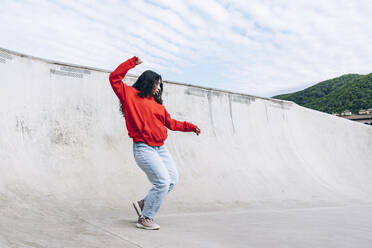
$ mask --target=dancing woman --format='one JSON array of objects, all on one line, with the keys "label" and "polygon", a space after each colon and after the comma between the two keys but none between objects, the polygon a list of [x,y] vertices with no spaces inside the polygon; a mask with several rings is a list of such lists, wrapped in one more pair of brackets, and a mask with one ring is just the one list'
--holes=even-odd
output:
[{"label": "dancing woman", "polygon": [[144,171],[152,185],[152,187],[144,199],[133,203],[133,205],[139,217],[136,227],[150,230],[155,230],[161,227],[154,222],[154,218],[160,207],[167,193],[171,191],[177,183],[179,175],[174,161],[164,143],[167,137],[167,128],[174,131],[195,132],[198,136],[201,130],[194,124],[187,122],[182,122],[172,119],[170,115],[162,104],[163,83],[160,75],[150,70],[143,72],[132,86],[125,85],[122,80],[130,69],[143,62],[138,58],[134,57],[119,65],[109,76],[109,80],[113,89],[120,101],[124,115],[129,137],[133,138],[133,152],[135,160],[138,166]]}]

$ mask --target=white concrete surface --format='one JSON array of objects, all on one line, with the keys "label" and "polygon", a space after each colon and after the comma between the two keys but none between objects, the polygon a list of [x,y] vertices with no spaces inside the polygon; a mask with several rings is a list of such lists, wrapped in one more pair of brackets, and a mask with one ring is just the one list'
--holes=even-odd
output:
[{"label": "white concrete surface", "polygon": [[[126,132],[124,120],[119,111],[118,101],[109,84],[107,71],[64,64],[31,57],[5,50],[0,50],[0,129],[0,247],[249,247],[367,247],[371,244],[372,168],[372,127],[301,107],[294,103],[174,83],[165,83],[165,106],[174,118],[194,122],[203,131],[199,137],[194,134],[170,132],[166,144],[177,163],[180,174],[180,182],[166,200],[157,219],[162,228],[157,232],[144,232],[134,228],[135,214],[129,202],[144,196],[150,186],[144,174],[135,164],[132,153],[132,143]],[[129,85],[133,83],[134,76],[126,79]]]}]

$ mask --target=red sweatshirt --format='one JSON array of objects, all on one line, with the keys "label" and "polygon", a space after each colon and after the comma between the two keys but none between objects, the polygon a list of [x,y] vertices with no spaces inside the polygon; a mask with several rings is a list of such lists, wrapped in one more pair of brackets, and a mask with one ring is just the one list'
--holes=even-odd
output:
[{"label": "red sweatshirt", "polygon": [[142,141],[151,146],[162,146],[167,137],[167,128],[174,131],[181,131],[188,132],[195,131],[197,127],[191,123],[185,122],[181,122],[171,118],[171,117],[163,105],[157,103],[151,95],[144,98],[138,97],[138,90],[131,86],[126,85],[122,80],[130,69],[135,67],[136,63],[137,57],[129,59],[121,64],[110,74],[109,79],[112,87],[123,107],[128,135],[136,142]]}]

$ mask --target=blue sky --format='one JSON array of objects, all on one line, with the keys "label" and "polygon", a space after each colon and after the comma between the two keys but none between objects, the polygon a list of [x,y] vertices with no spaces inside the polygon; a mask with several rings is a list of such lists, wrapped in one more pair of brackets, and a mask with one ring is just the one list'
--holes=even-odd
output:
[{"label": "blue sky", "polygon": [[65,62],[112,70],[119,64],[133,55],[139,56],[145,62],[140,66],[135,68],[131,73],[138,74],[147,69],[155,70],[167,80],[267,97],[302,89],[318,82],[348,73],[366,74],[372,72],[372,17],[372,1],[318,0],[306,1],[296,0],[276,1],[256,0],[195,0],[181,1],[177,0],[129,1],[116,0],[96,1],[66,0],[62,1],[52,0],[2,0],[0,11],[0,47],[35,56]]}]

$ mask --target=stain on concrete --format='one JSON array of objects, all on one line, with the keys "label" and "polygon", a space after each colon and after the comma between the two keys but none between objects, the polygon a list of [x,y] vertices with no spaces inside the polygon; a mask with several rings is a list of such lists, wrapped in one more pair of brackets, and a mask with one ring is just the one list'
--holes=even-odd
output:
[{"label": "stain on concrete", "polygon": [[184,94],[190,95],[202,97],[205,97],[205,90],[197,88],[192,87],[188,87],[184,92],[186,93]]},{"label": "stain on concrete", "polygon": [[226,94],[225,93],[217,91],[211,90],[209,91],[211,95],[217,97],[221,97],[222,94]]},{"label": "stain on concrete", "polygon": [[77,78],[83,78],[83,74],[81,73],[77,73],[62,71],[55,69],[50,69],[50,73],[53,74],[61,76],[65,76]]},{"label": "stain on concrete", "polygon": [[95,107],[93,105],[89,104],[85,104],[83,107],[78,105],[76,106],[76,110],[81,114],[89,118],[92,118],[95,110]]},{"label": "stain on concrete", "polygon": [[232,101],[233,96],[232,94],[228,94],[229,104],[229,109],[231,124],[232,124],[233,136],[235,133],[235,127],[233,118],[232,109],[232,103],[233,99]]},{"label": "stain on concrete", "polygon": [[[95,131],[94,128],[95,118],[97,111],[97,107],[89,102],[89,100],[84,99],[84,101],[77,105],[69,106],[65,106],[61,109],[57,110],[58,114],[49,120],[49,132],[48,136],[52,144],[68,146],[84,146],[88,145],[86,139]],[[75,118],[73,122],[69,120],[74,116]]]},{"label": "stain on concrete", "polygon": [[88,75],[92,73],[87,69],[73,67],[67,66],[60,66],[60,70],[63,71],[78,73],[88,74]]},{"label": "stain on concrete", "polygon": [[0,61],[1,63],[5,63],[9,60],[12,60],[13,58],[13,56],[6,51],[2,49],[0,49]]},{"label": "stain on concrete", "polygon": [[53,120],[51,124],[52,127],[51,128],[49,135],[51,142],[58,145],[70,145],[73,143],[73,139],[70,137],[70,133],[67,128],[60,124],[60,122],[56,120]]},{"label": "stain on concrete", "polygon": [[213,132],[213,135],[216,136],[214,121],[213,116],[212,99],[212,95],[210,91],[207,91],[208,104],[209,110],[209,115],[211,124],[211,128]]},{"label": "stain on concrete", "polygon": [[277,100],[271,99],[270,102],[270,107],[285,109],[290,109],[290,108],[293,104],[292,102],[288,102]]},{"label": "stain on concrete", "polygon": [[18,132],[22,135],[22,137],[28,136],[30,138],[32,137],[31,134],[32,131],[30,127],[27,126],[25,122],[22,118],[16,117],[16,128]]},{"label": "stain on concrete", "polygon": [[62,65],[58,67],[60,68],[51,68],[49,73],[61,76],[65,76],[77,78],[83,78],[85,74],[86,75],[90,75],[91,73],[90,69],[82,68],[75,67],[73,66]]},{"label": "stain on concrete", "polygon": [[234,102],[246,104],[250,104],[250,103],[255,101],[255,99],[256,98],[247,96],[239,95],[233,95],[232,99]]}]

